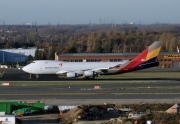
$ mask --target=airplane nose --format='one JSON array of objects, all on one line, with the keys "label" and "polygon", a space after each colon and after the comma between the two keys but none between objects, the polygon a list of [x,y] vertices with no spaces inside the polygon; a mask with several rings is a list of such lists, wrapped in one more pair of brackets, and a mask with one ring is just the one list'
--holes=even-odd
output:
[{"label": "airplane nose", "polygon": [[25,71],[25,67],[23,67],[22,70]]},{"label": "airplane nose", "polygon": [[27,67],[26,66],[22,68],[23,71],[27,72]]}]

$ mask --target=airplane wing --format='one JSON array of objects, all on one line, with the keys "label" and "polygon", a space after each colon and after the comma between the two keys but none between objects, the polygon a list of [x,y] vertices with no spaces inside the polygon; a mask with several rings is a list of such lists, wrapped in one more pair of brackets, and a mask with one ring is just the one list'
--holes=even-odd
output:
[{"label": "airplane wing", "polygon": [[65,74],[71,71],[65,70],[61,70],[55,73],[58,74]]},{"label": "airplane wing", "polygon": [[92,69],[78,70],[61,70],[55,73],[58,74],[66,74],[72,72],[78,73],[80,75],[85,73],[83,72],[92,71],[96,73],[96,74],[100,74],[105,73],[110,69],[108,68],[95,68],[97,69]]}]

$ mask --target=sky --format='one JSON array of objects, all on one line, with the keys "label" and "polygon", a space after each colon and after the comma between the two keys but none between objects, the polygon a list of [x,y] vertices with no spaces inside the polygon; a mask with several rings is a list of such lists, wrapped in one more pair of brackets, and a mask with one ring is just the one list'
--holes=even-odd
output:
[{"label": "sky", "polygon": [[138,24],[146,24],[163,23],[180,24],[180,0],[0,0],[0,24],[3,24],[3,21],[6,24],[21,24],[26,23],[47,24],[87,24],[92,23],[96,24],[111,23],[120,24],[132,22]]}]

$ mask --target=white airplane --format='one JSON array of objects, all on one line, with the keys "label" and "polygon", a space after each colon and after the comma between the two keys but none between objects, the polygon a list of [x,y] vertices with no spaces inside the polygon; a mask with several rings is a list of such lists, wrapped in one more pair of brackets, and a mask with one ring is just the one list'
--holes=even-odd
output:
[{"label": "white airplane", "polygon": [[82,76],[87,79],[93,79],[98,76],[101,75],[108,75],[125,73],[129,72],[143,69],[152,67],[160,65],[159,64],[158,60],[157,62],[157,57],[161,49],[162,43],[161,41],[155,41],[154,43],[147,48],[135,58],[131,61],[123,62],[66,62],[62,61],[46,60],[40,60],[34,61],[26,66],[22,68],[22,70],[28,73],[32,74],[36,74],[36,78],[38,78],[38,74],[52,74],[61,75],[59,74],[65,75],[70,78],[72,78]]}]

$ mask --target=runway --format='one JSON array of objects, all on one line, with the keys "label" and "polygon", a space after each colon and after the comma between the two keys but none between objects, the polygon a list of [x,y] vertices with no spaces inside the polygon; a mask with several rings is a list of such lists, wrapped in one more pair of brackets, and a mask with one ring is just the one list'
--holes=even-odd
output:
[{"label": "runway", "polygon": [[[41,99],[45,98],[66,99],[109,99],[107,98],[116,99],[159,99],[180,98],[180,92],[179,88],[174,89],[178,84],[179,86],[179,82],[169,83],[164,82],[162,83],[158,83],[162,86],[158,86],[158,84],[149,83],[144,84],[140,83],[136,84],[115,84],[117,83],[111,84],[102,84],[98,85],[99,84],[84,85],[63,85],[57,86],[59,85],[47,86],[6,86],[0,87],[0,98],[3,99],[3,98],[8,99]],[[94,85],[102,87],[99,89],[94,89]]]},{"label": "runway", "polygon": [[[5,82],[8,81],[85,81],[81,78],[68,78],[65,76],[61,78],[57,78],[59,77],[56,75],[39,75],[39,77],[40,78],[36,79],[35,75],[32,75],[30,80],[30,76],[29,74],[24,72],[24,71],[17,69],[0,69],[0,74],[3,73],[4,73],[2,77],[0,78],[0,82],[5,81]],[[180,81],[180,75],[179,78],[173,79],[175,78],[137,78],[139,79],[135,78],[118,79],[112,79],[114,78],[108,79],[98,78],[97,77],[95,81],[123,81],[124,79],[124,81],[128,80],[126,81],[136,80],[140,81],[145,80],[143,81],[148,80],[146,81],[151,80],[171,80]],[[165,69],[163,70],[161,68],[160,71],[164,71],[180,72],[180,69]],[[152,71],[155,72],[159,71],[160,70],[154,69],[148,69],[148,71]]]},{"label": "runway", "polygon": [[[44,101],[48,104],[67,105],[91,104],[97,104],[105,102],[111,103],[136,102],[140,103],[141,102],[180,102],[180,83],[179,79],[163,79],[159,78],[155,79],[136,79],[130,78],[132,79],[114,80],[108,80],[100,79],[96,80],[92,83],[86,83],[86,81],[78,79],[60,79],[55,76],[43,76],[37,81],[35,78],[31,79],[28,78],[29,74],[25,73],[20,70],[14,70],[16,71],[11,71],[4,75],[0,80],[0,82],[9,82],[11,86],[0,86],[0,101],[14,100],[23,101]],[[46,82],[56,82],[52,85],[38,85],[41,83],[45,82],[44,79]],[[12,85],[20,82],[24,81],[28,82],[23,85],[17,85],[19,86]],[[27,84],[33,82],[38,82],[39,84],[37,85],[30,86]],[[99,86],[99,89],[95,89],[94,86]],[[74,83],[67,83],[72,82]]]}]

